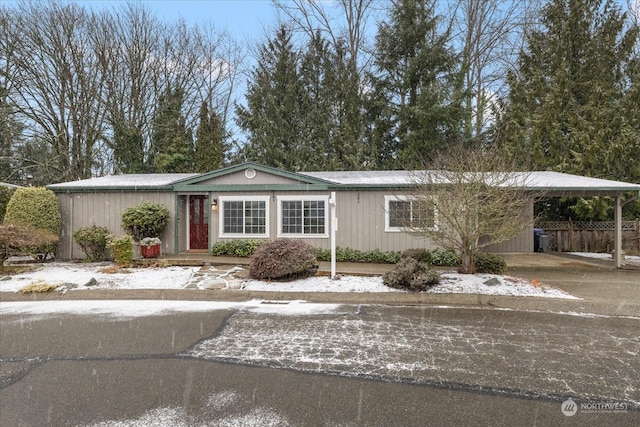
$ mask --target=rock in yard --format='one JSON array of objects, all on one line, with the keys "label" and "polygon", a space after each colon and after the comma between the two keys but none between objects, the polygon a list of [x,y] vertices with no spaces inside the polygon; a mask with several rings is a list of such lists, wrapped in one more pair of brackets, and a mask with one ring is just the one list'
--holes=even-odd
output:
[{"label": "rock in yard", "polygon": [[95,278],[91,278],[88,282],[84,284],[84,286],[89,287],[93,286],[97,286],[98,284],[97,280]]},{"label": "rock in yard", "polygon": [[499,279],[494,277],[495,278],[490,278],[482,283],[488,286],[493,286],[500,285],[501,283]]}]

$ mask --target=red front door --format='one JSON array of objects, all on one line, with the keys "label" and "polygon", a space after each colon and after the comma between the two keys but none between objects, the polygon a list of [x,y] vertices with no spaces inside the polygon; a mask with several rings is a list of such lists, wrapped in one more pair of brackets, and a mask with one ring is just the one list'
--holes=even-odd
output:
[{"label": "red front door", "polygon": [[189,249],[208,249],[208,221],[209,217],[208,200],[207,196],[201,195],[189,196]]}]

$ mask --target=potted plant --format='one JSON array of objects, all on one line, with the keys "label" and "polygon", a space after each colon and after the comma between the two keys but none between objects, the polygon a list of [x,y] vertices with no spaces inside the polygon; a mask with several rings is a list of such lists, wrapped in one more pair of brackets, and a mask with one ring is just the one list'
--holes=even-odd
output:
[{"label": "potted plant", "polygon": [[144,258],[156,258],[160,255],[160,251],[161,241],[159,238],[153,237],[146,237],[140,240],[140,245],[141,253]]}]

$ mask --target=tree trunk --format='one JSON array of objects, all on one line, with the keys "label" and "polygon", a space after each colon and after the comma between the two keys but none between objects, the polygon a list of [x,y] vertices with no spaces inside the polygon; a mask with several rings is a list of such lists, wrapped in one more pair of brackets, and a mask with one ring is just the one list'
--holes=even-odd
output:
[{"label": "tree trunk", "polygon": [[461,260],[461,264],[460,273],[467,274],[473,274],[475,271],[475,261],[471,251],[465,250],[460,254]]}]

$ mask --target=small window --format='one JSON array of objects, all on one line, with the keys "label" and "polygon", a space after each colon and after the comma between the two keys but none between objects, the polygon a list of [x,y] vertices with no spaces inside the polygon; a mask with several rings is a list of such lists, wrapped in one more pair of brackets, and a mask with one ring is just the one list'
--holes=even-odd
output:
[{"label": "small window", "polygon": [[398,231],[411,227],[428,228],[436,228],[436,214],[435,203],[431,200],[405,196],[385,196],[385,231],[391,232]]},{"label": "small window", "polygon": [[221,207],[220,214],[221,231],[220,235],[224,237],[243,237],[247,236],[258,237],[268,237],[268,196],[264,197],[247,198],[242,196],[229,196],[220,198]]},{"label": "small window", "polygon": [[279,224],[278,235],[285,237],[328,237],[327,220],[327,197],[317,198],[310,198],[307,196],[278,196]]}]

